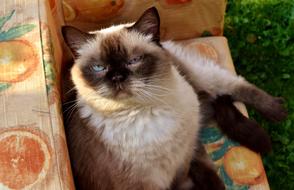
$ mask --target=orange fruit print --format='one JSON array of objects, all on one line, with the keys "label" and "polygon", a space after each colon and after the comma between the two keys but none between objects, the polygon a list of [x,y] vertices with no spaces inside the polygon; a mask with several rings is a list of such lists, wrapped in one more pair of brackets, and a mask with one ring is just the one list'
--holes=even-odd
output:
[{"label": "orange fruit print", "polygon": [[31,44],[27,41],[23,40],[9,40],[11,41],[6,41],[0,42],[0,82],[17,82],[21,81],[25,79],[33,73],[36,69],[38,63],[38,59],[34,49]]},{"label": "orange fruit print", "polygon": [[198,42],[196,43],[190,44],[189,46],[193,48],[194,47],[197,51],[199,53],[203,56],[207,57],[207,58],[211,59],[217,63],[219,62],[219,59],[217,51],[216,52],[215,48],[208,44],[203,42]]},{"label": "orange fruit print", "polygon": [[37,183],[45,178],[47,172],[50,166],[50,162],[51,152],[47,142],[43,135],[39,135],[42,134],[32,130],[28,130],[21,128],[15,129],[10,129],[0,132],[0,188],[6,187],[8,189],[22,189],[26,187],[30,187]]},{"label": "orange fruit print", "polygon": [[70,15],[74,15],[74,10],[76,10],[78,15],[80,15],[82,19],[89,21],[98,22],[96,21],[108,19],[114,17],[124,5],[124,0],[86,0],[82,1],[76,0],[64,0],[63,7],[64,5],[64,10],[66,10],[65,14],[66,18],[72,18],[67,21],[70,21],[75,17]]},{"label": "orange fruit print", "polygon": [[65,21],[70,21],[74,20],[76,16],[76,12],[75,11],[70,4],[69,5],[66,1],[62,1],[63,14],[64,16]]},{"label": "orange fruit print", "polygon": [[260,158],[257,154],[246,148],[241,146],[236,146],[238,147],[233,147],[225,154],[224,159],[224,166],[225,170],[230,177],[235,183],[239,184],[252,185],[261,183],[266,179],[265,174],[262,162]]}]

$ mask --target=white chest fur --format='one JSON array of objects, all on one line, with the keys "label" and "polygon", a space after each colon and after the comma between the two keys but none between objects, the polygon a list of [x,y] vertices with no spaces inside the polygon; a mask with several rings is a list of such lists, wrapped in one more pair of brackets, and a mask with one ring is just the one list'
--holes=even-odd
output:
[{"label": "white chest fur", "polygon": [[120,113],[113,114],[109,117],[104,117],[98,113],[94,113],[91,107],[84,105],[80,110],[81,116],[89,119],[91,126],[97,128],[103,128],[102,137],[104,142],[112,146],[119,146],[124,149],[141,149],[145,146],[151,145],[152,143],[159,144],[165,142],[171,139],[177,128],[175,127],[179,125],[176,116],[177,118],[175,111],[170,108],[166,107],[156,108],[149,107],[143,108],[136,108],[119,112]]},{"label": "white chest fur", "polygon": [[[184,115],[177,113],[171,107],[167,108],[150,108],[129,110],[119,114],[114,118],[106,118],[96,113],[95,114],[91,114],[91,109],[88,105],[79,110],[82,117],[88,117],[91,125],[98,129],[103,128],[101,137],[105,143],[109,146],[111,151],[121,159],[133,163],[135,170],[143,171],[145,178],[139,173],[142,178],[147,181],[151,181],[163,189],[167,188],[172,181],[176,173],[185,162],[188,154],[192,153],[197,131],[197,117],[195,113],[194,118],[187,119],[190,116],[185,117]],[[134,175],[138,175],[138,173],[134,173]]]},{"label": "white chest fur", "polygon": [[[114,112],[106,116],[94,111],[89,105],[81,103],[80,116],[89,120],[91,127],[102,132],[100,137],[108,147],[110,151],[120,159],[133,163],[134,167],[144,172],[145,179],[153,182],[163,189],[167,188],[170,184],[181,166],[190,158],[193,153],[199,127],[198,122],[199,119],[198,114],[199,104],[197,98],[193,90],[183,78],[174,70],[176,79],[172,97],[165,99],[168,105],[149,106],[139,107],[135,106],[121,111]],[[141,175],[135,172],[134,176]]]}]

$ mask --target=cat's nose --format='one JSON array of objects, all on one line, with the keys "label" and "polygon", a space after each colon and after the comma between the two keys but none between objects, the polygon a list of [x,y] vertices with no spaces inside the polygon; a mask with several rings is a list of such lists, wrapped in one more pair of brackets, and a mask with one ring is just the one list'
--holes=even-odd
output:
[{"label": "cat's nose", "polygon": [[111,79],[112,81],[117,82],[121,82],[126,78],[124,76],[120,74],[117,74],[111,77]]},{"label": "cat's nose", "polygon": [[121,82],[125,81],[128,77],[130,73],[130,71],[124,68],[118,68],[114,69],[111,69],[107,72],[106,77],[107,77],[109,81],[114,82],[114,83]]}]

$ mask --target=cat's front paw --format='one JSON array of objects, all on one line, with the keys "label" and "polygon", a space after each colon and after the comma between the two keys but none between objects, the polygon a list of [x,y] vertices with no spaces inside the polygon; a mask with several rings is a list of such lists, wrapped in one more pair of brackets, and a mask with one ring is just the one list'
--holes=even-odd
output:
[{"label": "cat's front paw", "polygon": [[192,179],[193,183],[193,187],[189,190],[225,190],[225,186],[223,182],[216,172],[212,167],[208,165],[204,162],[196,159],[191,162],[191,166],[189,172],[189,177]]},{"label": "cat's front paw", "polygon": [[283,98],[279,97],[271,97],[266,103],[265,109],[259,110],[262,115],[267,119],[270,121],[274,122],[278,122],[283,120],[287,118],[288,113],[284,105],[285,100]]},{"label": "cat's front paw", "polygon": [[216,173],[212,175],[207,175],[206,179],[205,180],[201,182],[197,181],[194,185],[190,190],[224,190],[226,189],[224,184],[220,178],[218,177]]}]

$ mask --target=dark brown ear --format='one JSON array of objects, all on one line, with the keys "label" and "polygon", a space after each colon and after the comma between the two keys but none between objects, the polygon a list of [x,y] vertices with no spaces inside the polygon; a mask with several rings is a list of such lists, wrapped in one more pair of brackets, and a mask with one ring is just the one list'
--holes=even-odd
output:
[{"label": "dark brown ear", "polygon": [[160,39],[160,19],[159,14],[156,8],[155,7],[151,7],[145,11],[135,24],[128,29],[133,30],[135,30],[145,35],[150,35],[152,36],[152,40],[158,43],[159,43]]},{"label": "dark brown ear", "polygon": [[79,56],[77,51],[81,46],[82,45],[88,41],[95,38],[96,35],[87,33],[80,30],[74,27],[70,26],[62,26],[62,34],[65,41],[68,46],[75,57]]}]

